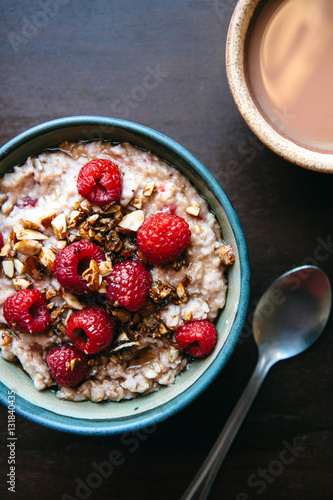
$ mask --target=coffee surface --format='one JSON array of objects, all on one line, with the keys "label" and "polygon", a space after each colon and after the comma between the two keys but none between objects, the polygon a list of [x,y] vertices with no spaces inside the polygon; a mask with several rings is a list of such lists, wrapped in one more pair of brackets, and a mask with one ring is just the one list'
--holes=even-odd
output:
[{"label": "coffee surface", "polygon": [[256,100],[271,123],[285,135],[297,142],[314,149],[333,151],[333,0],[271,0],[264,7],[254,22],[248,41],[248,78]]}]

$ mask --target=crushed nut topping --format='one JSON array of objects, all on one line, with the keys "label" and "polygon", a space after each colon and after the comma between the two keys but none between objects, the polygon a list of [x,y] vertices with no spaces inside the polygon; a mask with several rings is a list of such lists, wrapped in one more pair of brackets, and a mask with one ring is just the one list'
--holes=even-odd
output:
[{"label": "crushed nut topping", "polygon": [[187,213],[196,217],[198,216],[200,212],[200,208],[199,204],[195,202],[194,204],[186,208],[185,210]]},{"label": "crushed nut topping", "polygon": [[65,239],[67,235],[67,224],[66,217],[64,213],[62,213],[57,216],[51,221],[51,225],[56,239],[61,240]]},{"label": "crushed nut topping", "polygon": [[220,248],[219,252],[220,260],[221,258],[221,263],[227,266],[232,265],[235,261],[235,256],[233,252],[233,250],[230,244],[227,244]]},{"label": "crushed nut topping", "polygon": [[26,239],[27,240],[18,241],[14,246],[14,250],[24,255],[31,256],[38,254],[41,250],[42,249],[42,245],[39,241]]},{"label": "crushed nut topping", "polygon": [[142,210],[136,210],[128,214],[119,222],[118,226],[124,229],[131,230],[129,231],[137,232],[143,223],[145,218],[144,213]]},{"label": "crushed nut topping", "polygon": [[21,278],[17,277],[18,278],[13,278],[14,290],[17,291],[24,289],[26,289],[32,286],[32,282],[29,280],[25,278]]},{"label": "crushed nut topping", "polygon": [[6,277],[7,276],[9,278],[13,278],[14,274],[14,263],[12,259],[5,259],[2,263],[3,271]]},{"label": "crushed nut topping", "polygon": [[154,190],[155,186],[155,181],[151,181],[147,182],[144,188],[143,193],[144,196],[149,197],[151,196]]},{"label": "crushed nut topping", "polygon": [[99,267],[96,261],[92,259],[90,262],[89,268],[85,270],[83,274],[82,273],[82,277],[87,283],[87,287],[92,291],[97,291],[99,288],[101,284],[99,271]]}]

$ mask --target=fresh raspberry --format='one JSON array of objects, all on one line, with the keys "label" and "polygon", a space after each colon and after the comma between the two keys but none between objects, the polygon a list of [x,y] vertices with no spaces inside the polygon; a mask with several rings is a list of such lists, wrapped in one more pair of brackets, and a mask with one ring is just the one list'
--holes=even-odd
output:
[{"label": "fresh raspberry", "polygon": [[151,278],[149,273],[142,264],[141,262],[133,260],[131,261],[128,260],[115,265],[112,272],[107,279],[108,284],[107,293],[108,299],[114,302],[116,306],[124,307],[130,311],[137,311],[143,306],[148,295],[151,285]]},{"label": "fresh raspberry", "polygon": [[46,358],[47,363],[51,371],[53,376],[60,386],[67,387],[72,387],[77,385],[87,374],[89,370],[88,361],[88,357],[71,345],[59,345],[61,346],[54,347],[47,353]]},{"label": "fresh raspberry", "polygon": [[114,319],[109,316],[104,309],[89,306],[83,309],[72,314],[68,320],[65,332],[73,344],[82,352],[86,354],[93,354],[107,347],[112,341],[115,333],[116,325]]},{"label": "fresh raspberry", "polygon": [[141,251],[145,254],[148,260],[152,264],[165,264],[177,259],[186,248],[189,243],[191,235],[187,222],[182,218],[175,215],[164,213],[159,213],[148,218],[139,229],[137,233],[137,242]]},{"label": "fresh raspberry", "polygon": [[0,233],[0,250],[3,246],[3,236],[1,232]]},{"label": "fresh raspberry", "polygon": [[3,307],[3,314],[6,321],[11,329],[18,330],[25,333],[39,333],[44,331],[49,325],[51,321],[50,315],[47,306],[47,301],[44,295],[37,289],[24,289],[7,298]]},{"label": "fresh raspberry", "polygon": [[122,180],[120,171],[116,164],[109,160],[103,159],[96,159],[89,162],[82,167],[78,175],[77,184],[77,191],[90,202],[99,205],[108,204],[116,201],[120,198],[122,190]]},{"label": "fresh raspberry", "polygon": [[82,240],[73,243],[59,252],[54,262],[53,269],[54,275],[55,277],[63,287],[72,292],[81,295],[87,294],[90,292],[86,282],[82,277],[84,271],[89,268],[90,261],[94,260],[98,263],[102,262],[106,259],[103,252],[96,244]]},{"label": "fresh raspberry", "polygon": [[213,323],[206,320],[198,320],[196,321],[192,321],[182,326],[175,335],[175,339],[178,345],[184,348],[187,353],[194,358],[207,356],[212,351],[216,344],[217,338],[217,330]]}]

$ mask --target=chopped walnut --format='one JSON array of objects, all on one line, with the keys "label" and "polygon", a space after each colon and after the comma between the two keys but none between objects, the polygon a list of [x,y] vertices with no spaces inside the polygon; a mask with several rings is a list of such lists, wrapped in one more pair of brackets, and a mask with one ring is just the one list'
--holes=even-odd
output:
[{"label": "chopped walnut", "polygon": [[121,323],[125,323],[129,321],[131,317],[131,313],[128,311],[124,309],[116,309],[112,310],[112,315],[121,321]]},{"label": "chopped walnut", "polygon": [[175,295],[175,291],[176,291],[175,287],[174,287],[166,282],[161,280],[159,280],[155,285],[151,287],[150,294],[151,297],[153,301],[157,303],[161,302],[172,294]]},{"label": "chopped walnut", "polygon": [[232,265],[235,261],[235,256],[233,252],[232,248],[230,244],[226,244],[228,245],[225,245],[219,249],[219,254],[221,261],[221,263],[227,266]]}]

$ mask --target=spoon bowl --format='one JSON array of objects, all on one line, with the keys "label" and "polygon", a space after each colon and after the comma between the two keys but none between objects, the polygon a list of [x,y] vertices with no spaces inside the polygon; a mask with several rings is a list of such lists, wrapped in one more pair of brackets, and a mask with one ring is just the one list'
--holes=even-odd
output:
[{"label": "spoon bowl", "polygon": [[267,360],[268,356],[274,362],[294,356],[304,351],[320,336],[326,324],[331,309],[331,290],[329,281],[325,273],[315,266],[302,266],[286,273],[275,281],[271,285],[261,298],[256,308],[253,320],[253,335],[260,351]]},{"label": "spoon bowl", "polygon": [[203,500],[207,499],[215,478],[224,459],[249,409],[271,366],[279,360],[290,358],[302,352],[313,344],[321,334],[327,322],[331,307],[331,289],[329,281],[325,273],[316,267],[307,265],[293,269],[274,281],[261,298],[256,307],[253,320],[253,329],[254,337],[258,347],[259,358],[253,374],[249,382],[216,442],[202,466],[183,496],[181,500]]}]

